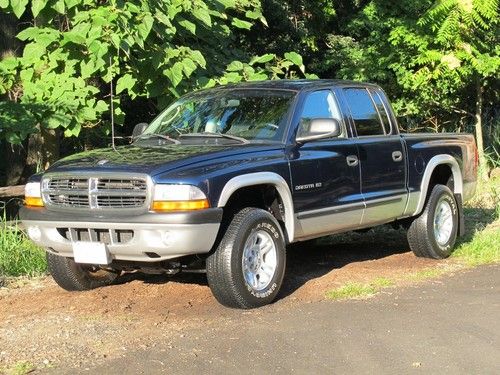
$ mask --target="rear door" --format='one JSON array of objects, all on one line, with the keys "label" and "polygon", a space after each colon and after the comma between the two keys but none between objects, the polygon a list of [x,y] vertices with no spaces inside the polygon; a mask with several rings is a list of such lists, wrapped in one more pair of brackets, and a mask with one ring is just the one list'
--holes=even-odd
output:
[{"label": "rear door", "polygon": [[361,87],[342,88],[344,111],[350,114],[350,120],[353,127],[354,137],[358,150],[361,172],[361,191],[364,198],[366,207],[362,221],[362,225],[377,224],[389,221],[403,215],[407,199],[406,176],[406,155],[403,142],[397,131],[395,121],[391,121],[387,106],[384,102],[383,91],[376,89],[369,89]]},{"label": "rear door", "polygon": [[340,137],[310,141],[302,145],[298,144],[294,145],[289,155],[293,194],[294,207],[302,233],[298,233],[298,237],[327,234],[360,226],[364,205],[363,198],[360,191],[360,172],[356,145],[353,139],[349,137],[346,120],[339,109],[339,105],[334,93],[328,89],[304,93],[305,97],[299,103],[297,108],[298,116],[293,116],[299,124],[294,124],[295,129],[299,126],[306,126],[311,119],[318,118],[334,118],[340,121],[343,127],[343,132]]}]

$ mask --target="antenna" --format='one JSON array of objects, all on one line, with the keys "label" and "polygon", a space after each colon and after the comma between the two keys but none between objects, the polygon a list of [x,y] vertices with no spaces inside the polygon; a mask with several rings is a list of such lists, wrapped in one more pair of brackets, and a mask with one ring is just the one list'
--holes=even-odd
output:
[{"label": "antenna", "polygon": [[111,120],[111,142],[112,148],[115,152],[116,151],[115,140],[115,136],[114,115],[114,105],[113,98],[114,100],[113,85],[113,74],[112,63],[112,59],[111,55],[109,59],[111,79],[110,80],[110,108],[111,114],[110,112]]}]

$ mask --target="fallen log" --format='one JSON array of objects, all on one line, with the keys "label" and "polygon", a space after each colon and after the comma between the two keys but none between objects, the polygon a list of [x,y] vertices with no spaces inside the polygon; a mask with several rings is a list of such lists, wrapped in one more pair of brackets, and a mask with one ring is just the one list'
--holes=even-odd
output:
[{"label": "fallen log", "polygon": [[23,196],[24,194],[24,189],[25,185],[16,185],[14,186],[0,187],[0,198],[5,197],[16,197]]}]

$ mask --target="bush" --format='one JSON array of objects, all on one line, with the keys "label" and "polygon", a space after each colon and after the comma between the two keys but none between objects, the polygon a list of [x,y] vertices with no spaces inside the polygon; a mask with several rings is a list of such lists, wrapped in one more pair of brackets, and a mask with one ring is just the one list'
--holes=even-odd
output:
[{"label": "bush", "polygon": [[30,276],[28,277],[38,276],[46,273],[47,268],[44,250],[40,248],[30,241],[24,233],[20,229],[17,222],[11,223],[7,222],[4,217],[4,220],[0,220],[0,277],[13,276]]}]

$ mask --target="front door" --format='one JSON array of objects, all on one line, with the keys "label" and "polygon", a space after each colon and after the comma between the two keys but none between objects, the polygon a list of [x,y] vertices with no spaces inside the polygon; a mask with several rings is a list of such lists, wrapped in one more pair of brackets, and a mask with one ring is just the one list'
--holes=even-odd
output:
[{"label": "front door", "polygon": [[356,145],[353,139],[348,138],[348,134],[344,119],[339,109],[338,102],[333,92],[329,90],[320,90],[307,93],[298,108],[300,112],[300,126],[306,126],[311,119],[318,118],[334,118],[340,121],[343,127],[343,132],[340,137],[311,141],[304,144],[294,146],[289,154],[294,205],[298,225],[297,238],[305,237],[332,233],[359,226],[361,221],[364,205],[360,189],[360,170]]}]

